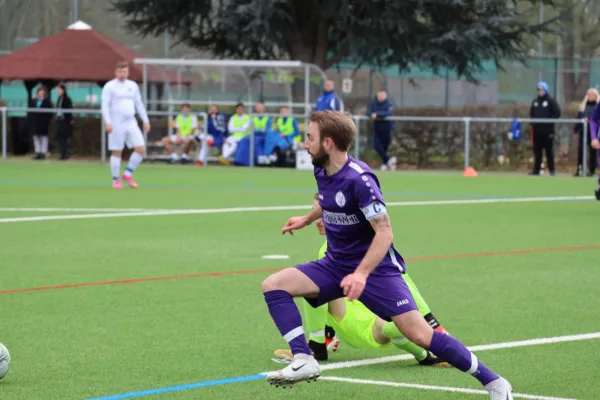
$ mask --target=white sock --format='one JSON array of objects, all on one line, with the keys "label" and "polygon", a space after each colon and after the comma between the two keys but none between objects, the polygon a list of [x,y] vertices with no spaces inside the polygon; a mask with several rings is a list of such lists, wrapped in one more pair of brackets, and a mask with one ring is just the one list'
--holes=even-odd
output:
[{"label": "white sock", "polygon": [[185,153],[183,154],[182,155],[182,159],[187,160],[189,160],[189,155]]},{"label": "white sock", "polygon": [[40,139],[40,147],[41,147],[40,151],[42,154],[46,154],[48,151],[48,136],[41,136]]},{"label": "white sock", "polygon": [[198,160],[201,161],[206,164],[207,160],[209,146],[207,144],[207,140],[203,138],[202,142],[198,157]]},{"label": "white sock", "polygon": [[136,169],[138,168],[141,163],[143,159],[142,155],[136,152],[133,152],[130,157],[129,161],[124,173],[125,176],[131,176]]},{"label": "white sock", "polygon": [[110,159],[110,168],[113,179],[113,180],[117,180],[119,178],[121,163],[121,157],[111,156]]},{"label": "white sock", "polygon": [[171,159],[173,160],[177,160],[179,158],[177,153],[176,152],[172,152],[171,155]]},{"label": "white sock", "polygon": [[41,147],[40,140],[40,136],[36,135],[34,135],[33,138],[34,146],[34,150],[36,154],[39,154],[40,152]]}]

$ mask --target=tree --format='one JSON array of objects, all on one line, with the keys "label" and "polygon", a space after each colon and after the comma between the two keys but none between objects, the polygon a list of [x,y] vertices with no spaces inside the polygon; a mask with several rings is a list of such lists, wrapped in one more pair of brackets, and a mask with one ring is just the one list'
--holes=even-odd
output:
[{"label": "tree", "polygon": [[565,15],[565,33],[562,37],[565,73],[563,86],[566,101],[577,101],[581,99],[590,85],[590,74],[592,66],[592,59],[600,46],[600,38],[596,31],[599,20],[600,6],[600,1],[594,0],[561,0],[558,6]]},{"label": "tree", "polygon": [[422,68],[430,68],[435,72],[445,69],[452,70],[472,81],[485,61],[493,60],[501,69],[501,61],[507,59],[524,59],[528,51],[527,40],[541,32],[553,33],[550,28],[553,21],[543,23],[531,22],[530,14],[537,12],[539,2],[553,4],[554,0],[528,0],[529,9],[523,9],[523,0],[247,0],[112,0],[112,10],[124,15],[128,30],[144,36],[158,36],[167,31],[176,41],[204,51],[209,51],[217,58],[268,59],[291,59],[316,64],[325,70],[342,60],[350,60],[377,66],[398,66],[402,72],[416,65]]}]

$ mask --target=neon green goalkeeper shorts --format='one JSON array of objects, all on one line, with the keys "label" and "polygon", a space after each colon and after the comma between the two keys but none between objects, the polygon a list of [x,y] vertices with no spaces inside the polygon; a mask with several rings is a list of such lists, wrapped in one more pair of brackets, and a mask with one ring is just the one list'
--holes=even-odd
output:
[{"label": "neon green goalkeeper shorts", "polygon": [[344,298],[346,306],[346,313],[344,317],[341,321],[337,322],[331,314],[327,313],[327,324],[334,329],[338,338],[345,343],[354,348],[363,349],[375,349],[386,348],[392,344],[390,343],[384,345],[376,342],[373,337],[373,327],[378,317],[358,300],[351,302]]}]

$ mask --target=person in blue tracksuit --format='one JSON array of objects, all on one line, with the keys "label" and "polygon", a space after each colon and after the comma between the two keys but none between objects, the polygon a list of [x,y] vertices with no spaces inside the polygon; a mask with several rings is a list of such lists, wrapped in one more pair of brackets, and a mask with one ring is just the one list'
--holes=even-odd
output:
[{"label": "person in blue tracksuit", "polygon": [[323,87],[324,91],[318,99],[314,111],[327,111],[325,110],[339,111],[343,112],[343,104],[340,98],[336,95],[334,87],[334,82],[330,80],[326,80]]},{"label": "person in blue tracksuit", "polygon": [[388,98],[387,93],[384,89],[380,89],[377,93],[377,95],[368,106],[367,114],[373,121],[374,148],[381,158],[382,162],[381,170],[395,170],[397,161],[396,157],[389,157],[388,153],[388,149],[391,142],[392,132],[394,122],[388,119],[392,115],[393,106]]}]

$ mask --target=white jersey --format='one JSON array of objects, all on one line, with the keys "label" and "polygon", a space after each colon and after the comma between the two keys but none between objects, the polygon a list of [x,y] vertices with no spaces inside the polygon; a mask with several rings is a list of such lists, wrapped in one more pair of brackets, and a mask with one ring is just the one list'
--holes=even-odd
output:
[{"label": "white jersey", "polygon": [[102,92],[102,115],[105,123],[110,124],[121,123],[134,119],[136,110],[144,124],[149,122],[148,116],[140,94],[139,88],[137,83],[131,80],[127,80],[121,81],[115,78],[104,85]]}]

